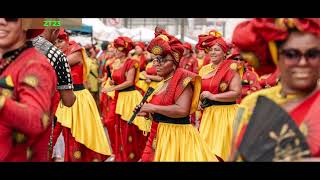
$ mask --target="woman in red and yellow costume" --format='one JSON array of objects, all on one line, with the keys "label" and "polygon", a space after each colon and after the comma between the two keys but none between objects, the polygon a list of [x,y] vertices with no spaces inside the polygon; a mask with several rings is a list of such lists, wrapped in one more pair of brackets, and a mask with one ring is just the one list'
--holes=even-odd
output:
[{"label": "woman in red and yellow costume", "polygon": [[113,86],[104,89],[104,92],[115,92],[115,97],[114,97],[116,104],[113,104],[115,112],[114,128],[115,144],[115,149],[113,149],[115,156],[115,161],[132,161],[130,162],[138,161],[141,157],[147,138],[147,134],[150,130],[151,122],[146,120],[142,117],[136,117],[134,121],[134,125],[128,125],[127,123],[131,117],[133,113],[134,108],[139,104],[142,99],[142,96],[135,86],[138,79],[139,69],[139,64],[136,60],[128,58],[127,56],[130,50],[132,50],[134,46],[133,42],[130,38],[126,37],[119,37],[114,40],[114,45],[117,50],[117,60],[113,63],[112,78],[111,83]]},{"label": "woman in red and yellow costume", "polygon": [[142,157],[142,161],[218,161],[216,156],[209,149],[206,144],[200,136],[197,130],[190,123],[189,114],[193,113],[197,109],[201,85],[201,81],[200,77],[193,73],[177,67],[183,54],[183,46],[181,42],[173,36],[169,35],[162,29],[156,28],[155,38],[150,43],[148,47],[148,51],[155,55],[154,63],[159,76],[163,77],[164,80],[160,82],[155,90],[149,99],[149,103],[144,104],[141,109],[139,115],[152,118],[152,129],[144,153]]},{"label": "woman in red and yellow costume", "polygon": [[[281,18],[277,19],[269,18],[258,18],[239,24],[236,30],[244,31],[253,33],[259,43],[266,43],[270,49],[266,49],[267,53],[270,53],[273,61],[277,63],[280,73],[280,83],[274,87],[258,91],[244,98],[239,108],[239,122],[237,130],[236,142],[235,147],[239,145],[241,141],[249,120],[253,114],[258,96],[264,96],[273,101],[287,111],[301,131],[305,136],[313,157],[320,157],[320,122],[318,117],[320,98],[320,92],[316,85],[320,77],[320,19],[316,18]],[[233,37],[235,44],[240,37]],[[257,44],[254,40],[250,40],[253,46]],[[234,32],[234,36],[242,36],[239,34]]]},{"label": "woman in red and yellow costume", "polygon": [[145,44],[142,42],[136,42],[135,45],[133,53],[132,59],[136,59],[139,63],[140,70],[141,72],[145,70],[147,63],[147,59],[145,55]]},{"label": "woman in red and yellow costume", "polygon": [[241,80],[242,87],[241,98],[240,96],[237,100],[237,103],[240,104],[241,100],[246,96],[252,93],[261,89],[261,87],[259,81],[259,77],[255,71],[254,72],[254,68],[249,65],[241,56],[239,48],[233,46],[231,50],[231,53],[229,57],[227,58],[229,59],[237,61],[238,65],[238,71],[240,75],[242,82]]},{"label": "woman in red and yellow costume", "polygon": [[66,55],[71,68],[71,74],[74,85],[74,92],[76,96],[76,101],[71,108],[64,106],[60,103],[56,112],[57,122],[55,129],[55,138],[57,138],[62,130],[65,146],[65,161],[71,161],[75,162],[84,161],[104,161],[108,155],[111,155],[111,150],[107,140],[107,136],[104,131],[97,107],[93,98],[89,91],[84,88],[84,83],[88,74],[88,70],[87,58],[85,50],[79,46],[76,42],[70,41],[66,32],[62,28],[59,33],[58,38],[55,45],[63,51]]},{"label": "woman in red and yellow costume", "polygon": [[183,42],[184,51],[183,58],[182,56],[181,60],[179,64],[179,67],[185,69],[189,71],[197,74],[198,72],[198,63],[197,59],[193,56],[193,52],[192,45],[189,43],[185,42],[184,44]]},{"label": "woman in red and yellow costume", "polygon": [[237,72],[237,63],[232,60],[226,60],[226,54],[228,50],[228,46],[222,37],[210,34],[208,35],[199,35],[198,47],[211,55],[211,63],[203,67],[199,73],[202,79],[201,98],[202,102],[200,106],[203,111],[199,131],[201,136],[205,141],[213,152],[224,160],[228,159],[230,154],[231,146],[233,121],[235,117],[238,106],[235,101],[241,93],[241,80],[240,76]]}]

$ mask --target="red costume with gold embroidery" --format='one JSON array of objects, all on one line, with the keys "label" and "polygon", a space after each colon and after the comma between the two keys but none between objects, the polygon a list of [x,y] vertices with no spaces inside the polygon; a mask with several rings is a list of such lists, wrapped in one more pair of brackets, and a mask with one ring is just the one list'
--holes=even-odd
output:
[{"label": "red costume with gold embroidery", "polygon": [[[85,162],[94,161],[104,161],[108,156],[101,154],[90,149],[86,145],[81,143],[75,139],[74,130],[67,127],[63,126],[60,122],[61,122],[58,115],[58,121],[55,128],[54,133],[53,139],[54,145],[62,130],[65,146],[65,150],[64,161],[80,162],[87,161]],[[84,66],[83,62],[71,66],[71,74],[75,88],[74,91],[77,93],[81,93],[84,89],[83,85],[84,81]],[[69,44],[68,48],[63,51],[68,56],[76,52],[82,52],[82,49],[76,42],[72,41]],[[78,108],[76,106],[83,101],[88,101],[81,95],[76,94],[77,98],[77,102],[70,108]],[[81,118],[78,114],[75,109],[73,109],[71,116],[72,121],[77,121],[76,118]],[[92,113],[91,109],[87,111],[89,114]],[[77,85],[81,88],[76,89]],[[60,32],[60,36],[64,32]],[[82,102],[87,104],[88,102]],[[87,138],[92,138],[91,136]],[[91,108],[90,106],[87,107]],[[91,127],[86,127],[89,128]],[[80,137],[75,137],[78,138]]]},{"label": "red costume with gold embroidery", "polygon": [[[142,131],[139,130],[137,126],[127,124],[127,121],[121,119],[120,115],[116,114],[115,117],[115,143],[113,151],[115,155],[117,161],[130,161],[134,162],[138,161],[141,157],[147,138],[147,137],[143,135]],[[120,84],[126,81],[125,73],[131,69],[138,65],[136,61],[131,59],[127,59],[121,68],[113,70],[112,77],[116,84]],[[119,92],[120,91],[116,91],[115,95],[115,99],[117,100]],[[131,155],[133,152],[134,156]]]},{"label": "red costume with gold embroidery", "polygon": [[[245,21],[236,28],[237,32],[244,32],[244,31],[252,33],[253,39],[244,39],[240,40],[240,34],[237,34],[234,41],[247,46],[255,47],[258,40],[265,48],[265,53],[269,52],[273,62],[276,63],[278,60],[278,48],[275,43],[278,41],[286,41],[292,29],[305,33],[310,33],[320,37],[320,22],[318,18],[257,18],[249,21]],[[305,135],[311,151],[311,155],[315,157],[320,157],[320,124],[318,116],[320,97],[320,91],[315,89],[315,92],[304,99],[300,104],[290,111],[288,113],[304,135]],[[263,96],[267,97],[280,106],[295,100],[298,99],[299,95],[293,94],[294,95],[289,94],[284,96],[282,92],[282,84],[277,82],[280,72],[278,68],[274,73],[269,76],[265,82],[260,81],[262,86],[270,88],[259,91],[244,98],[240,106],[242,110],[241,116],[238,117],[240,123],[237,129],[237,133],[235,137],[235,146],[234,150],[238,148],[241,142],[247,126],[252,115],[258,97]],[[262,61],[266,59],[258,59]],[[273,87],[269,86],[276,85]]]},{"label": "red costume with gold embroidery", "polygon": [[190,53],[188,57],[187,56],[183,56],[180,61],[179,66],[179,67],[187,70],[194,73],[198,73],[198,62],[196,58],[192,56],[193,51],[192,48],[191,44],[185,42],[183,45],[185,50],[189,50]]},{"label": "red costume with gold embroidery", "polygon": [[13,88],[11,89],[0,88],[0,161],[49,161],[48,152],[48,146],[51,129],[51,125],[53,117],[53,97],[56,87],[57,82],[55,72],[45,56],[41,54],[35,48],[31,48],[31,43],[17,50],[11,51],[3,55],[3,59],[1,59],[0,63],[4,63],[8,58],[13,60],[13,62],[7,66],[7,68],[0,72],[0,78],[8,78]]}]

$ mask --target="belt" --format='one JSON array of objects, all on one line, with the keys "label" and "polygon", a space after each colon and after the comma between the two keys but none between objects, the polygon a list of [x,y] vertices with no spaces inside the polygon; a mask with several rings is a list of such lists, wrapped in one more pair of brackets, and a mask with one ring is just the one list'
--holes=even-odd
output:
[{"label": "belt", "polygon": [[136,90],[135,86],[130,86],[130,87],[120,90],[119,91],[119,92],[123,92],[132,91]]},{"label": "belt", "polygon": [[79,91],[85,89],[84,85],[82,84],[75,84],[73,85],[74,87],[73,91],[74,90],[75,91]]},{"label": "belt", "polygon": [[190,121],[189,116],[180,118],[173,118],[169,117],[156,113],[153,116],[154,120],[158,122],[166,123],[177,124],[190,124]]},{"label": "belt", "polygon": [[215,105],[232,105],[237,103],[235,102],[225,102],[215,101],[207,99],[204,99],[202,102],[202,103],[201,107],[204,108]]}]

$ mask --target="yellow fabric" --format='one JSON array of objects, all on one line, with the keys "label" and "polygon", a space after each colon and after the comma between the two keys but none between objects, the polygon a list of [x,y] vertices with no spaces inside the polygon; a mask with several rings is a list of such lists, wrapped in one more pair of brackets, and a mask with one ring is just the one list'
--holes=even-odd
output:
[{"label": "yellow fabric", "polygon": [[167,161],[176,162],[191,161],[189,162],[198,161],[218,161],[214,154],[211,152],[206,144],[200,136],[198,131],[190,124],[179,124],[159,123],[157,131],[156,140],[156,144],[155,157],[154,161]]},{"label": "yellow fabric", "polygon": [[202,67],[199,72],[199,76],[203,77],[204,76],[214,71],[216,69],[213,67],[213,63],[209,63],[211,64],[208,64]]},{"label": "yellow fabric", "polygon": [[[90,62],[90,72],[87,78],[87,80],[90,84],[91,86],[90,91],[93,92],[97,92],[98,90],[98,79],[96,78],[97,76],[98,78],[98,64],[96,63],[94,59],[88,58],[88,59]],[[93,73],[96,77],[93,76],[91,73]]]},{"label": "yellow fabric", "polygon": [[237,104],[233,105],[225,105],[211,106],[204,109],[202,116],[200,127],[199,129],[200,135],[208,145],[211,151],[213,152],[224,160],[226,160],[229,158],[231,149],[232,141],[233,126],[236,113],[238,106]]},{"label": "yellow fabric", "polygon": [[201,69],[202,67],[204,62],[204,58],[199,59],[198,57],[198,69],[202,70]]},{"label": "yellow fabric", "polygon": [[[109,83],[111,79],[109,78],[108,78],[103,87],[106,88],[107,88],[111,87],[110,83]],[[115,95],[115,91],[110,91],[112,92],[107,92],[107,95],[113,99],[114,99]]]},{"label": "yellow fabric", "polygon": [[[116,107],[116,114],[117,114],[121,115],[121,119],[126,120],[124,121],[129,121],[131,117],[136,106],[140,103],[143,98],[143,96],[136,90],[132,91],[122,92],[119,92]],[[146,132],[150,132],[151,126],[151,120],[146,120],[144,117],[138,116],[137,115],[133,122],[140,130]]]},{"label": "yellow fabric", "polygon": [[194,113],[198,109],[198,105],[200,97],[201,89],[201,77],[199,76],[197,76],[189,81],[192,83],[193,87],[193,93],[191,106],[190,110],[190,114]]},{"label": "yellow fabric", "polygon": [[278,63],[278,49],[275,42],[274,41],[270,41],[268,44],[269,50],[272,57],[272,59],[275,65],[276,64]]},{"label": "yellow fabric", "polygon": [[273,87],[255,92],[245,97],[242,101],[239,107],[243,112],[239,118],[239,124],[235,127],[236,129],[236,137],[239,135],[240,131],[245,124],[247,124],[250,118],[255,107],[255,106],[258,96],[264,96],[270,99],[275,102],[275,103],[280,105],[285,103],[298,97],[294,95],[285,97],[281,96],[281,91],[282,87],[280,83],[279,84]]},{"label": "yellow fabric", "polygon": [[98,153],[106,155],[111,155],[111,149],[109,143],[108,145],[107,136],[104,130],[99,114],[96,104],[92,96],[88,90],[86,89],[79,91],[74,91],[76,96],[76,100],[73,106],[69,107],[63,106],[61,100],[58,107],[56,113],[57,121],[61,123],[65,127],[70,128],[72,134],[76,141],[84,145],[88,148]]},{"label": "yellow fabric", "polygon": [[90,72],[90,67],[91,65],[90,60],[87,59],[90,57],[88,57],[84,48],[81,48],[81,52],[83,57],[84,62],[83,60],[83,80],[86,81],[88,76]]}]

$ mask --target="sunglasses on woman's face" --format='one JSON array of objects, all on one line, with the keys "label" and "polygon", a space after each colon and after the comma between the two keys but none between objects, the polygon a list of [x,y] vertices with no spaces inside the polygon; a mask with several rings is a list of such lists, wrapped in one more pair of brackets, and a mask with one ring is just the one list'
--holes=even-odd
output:
[{"label": "sunglasses on woman's face", "polygon": [[167,59],[161,57],[158,57],[154,58],[152,62],[154,63],[152,64],[156,64],[157,63],[161,65],[165,64],[168,60],[169,61],[171,60]]},{"label": "sunglasses on woman's face", "polygon": [[320,60],[320,50],[318,49],[313,48],[308,50],[304,53],[303,54],[300,50],[294,49],[284,49],[280,51],[280,55],[282,55],[285,59],[287,61],[294,64],[298,64],[302,58],[303,57],[309,62],[316,62]]}]

